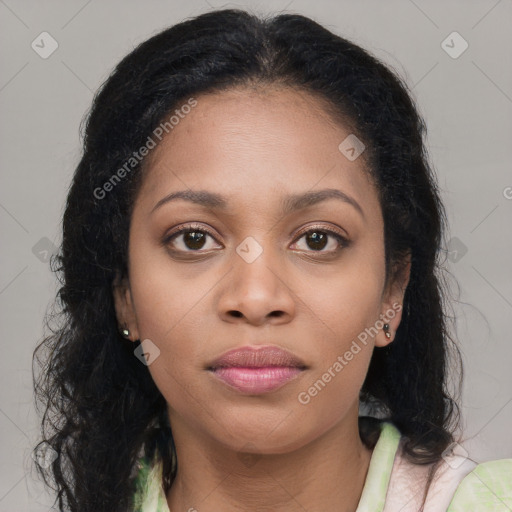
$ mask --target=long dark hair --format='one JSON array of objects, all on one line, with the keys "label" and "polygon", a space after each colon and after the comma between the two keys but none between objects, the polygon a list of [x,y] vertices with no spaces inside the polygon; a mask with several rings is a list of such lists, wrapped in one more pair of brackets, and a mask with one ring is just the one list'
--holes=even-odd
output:
[{"label": "long dark hair", "polygon": [[[143,178],[144,160],[126,168],[127,163],[177,107],[203,92],[224,90],[240,85],[281,85],[302,89],[324,100],[327,109],[350,128],[365,145],[366,168],[377,188],[384,218],[386,270],[388,279],[401,270],[405,255],[410,252],[412,264],[403,306],[403,317],[395,339],[387,348],[375,348],[360,399],[397,426],[406,440],[405,451],[418,464],[440,461],[443,450],[452,442],[459,417],[457,405],[446,386],[452,346],[456,348],[447,326],[447,289],[440,260],[446,217],[423,141],[426,128],[405,85],[397,74],[363,49],[304,16],[288,14],[263,19],[242,10],[215,10],[173,26],[143,42],[120,62],[95,97],[83,133],[83,153],[69,190],[63,221],[63,238],[59,253],[52,261],[52,270],[57,273],[61,285],[56,298],[57,312],[46,316],[47,332],[33,354],[40,372],[33,377],[38,407],[43,404],[42,439],[36,448],[50,447],[57,456],[48,467],[37,466],[46,483],[56,489],[60,510],[110,512],[129,510],[134,489],[134,470],[138,457],[156,454],[163,460],[167,491],[176,471],[175,451],[165,403],[148,370],[133,354],[134,345],[119,334],[111,287],[116,276],[127,276],[128,233],[133,203]],[[363,441],[371,448],[378,436],[379,422],[361,419],[360,430]],[[112,176],[124,166],[121,180]]]}]

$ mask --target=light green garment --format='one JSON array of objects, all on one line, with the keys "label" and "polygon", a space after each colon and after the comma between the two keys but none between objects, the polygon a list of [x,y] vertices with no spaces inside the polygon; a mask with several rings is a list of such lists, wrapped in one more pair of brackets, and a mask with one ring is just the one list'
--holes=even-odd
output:
[{"label": "light green garment", "polygon": [[[466,475],[462,477],[454,492],[450,492],[448,508],[438,509],[432,504],[424,510],[439,512],[512,512],[512,459],[502,459],[479,464]],[[356,512],[383,512],[385,507],[387,512],[391,499],[400,493],[400,485],[404,485],[408,490],[415,482],[402,481],[395,487],[389,485],[398,460],[400,433],[391,423],[383,423],[379,439],[373,451],[363,491]],[[156,458],[151,465],[147,459],[141,459],[137,479],[137,490],[134,503],[134,512],[170,512],[162,486],[162,465]],[[408,506],[398,508],[391,512],[406,512],[406,510],[419,510],[409,502]]]}]

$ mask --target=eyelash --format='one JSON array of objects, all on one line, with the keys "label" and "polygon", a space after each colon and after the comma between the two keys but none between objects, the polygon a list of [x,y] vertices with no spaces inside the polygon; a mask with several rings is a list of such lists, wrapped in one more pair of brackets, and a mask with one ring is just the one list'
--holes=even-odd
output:
[{"label": "eyelash", "polygon": [[[336,231],[326,228],[323,226],[308,226],[308,228],[300,232],[295,239],[294,242],[295,243],[307,234],[314,232],[320,232],[332,237],[339,242],[339,246],[337,249],[329,251],[307,251],[320,255],[334,255],[340,251],[341,249],[349,246],[350,242],[347,238]],[[167,245],[178,236],[184,233],[193,232],[198,232],[207,234],[217,242],[216,237],[210,230],[201,225],[193,224],[182,226],[182,227],[166,236],[162,242],[164,246]],[[171,250],[176,253],[181,253],[200,254],[207,251],[184,250]]]}]

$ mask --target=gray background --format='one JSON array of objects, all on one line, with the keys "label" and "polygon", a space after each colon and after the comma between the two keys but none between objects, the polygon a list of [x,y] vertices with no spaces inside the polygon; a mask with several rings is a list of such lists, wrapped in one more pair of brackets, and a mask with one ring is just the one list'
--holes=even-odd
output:
[{"label": "gray background", "polygon": [[[2,438],[0,470],[0,511],[48,511],[51,501],[34,478],[29,452],[40,430],[32,401],[31,353],[42,334],[43,315],[58,288],[44,255],[60,242],[60,223],[68,185],[80,155],[79,126],[98,86],[105,80],[113,66],[137,44],[165,27],[213,8],[249,6],[256,13],[284,11],[305,14],[368,49],[397,70],[410,86],[428,126],[428,147],[449,215],[450,229],[446,267],[460,284],[460,298],[454,304],[466,375],[463,400],[466,440],[461,444],[476,461],[512,456],[512,389],[510,320],[512,316],[512,287],[510,222],[512,211],[512,30],[512,4],[511,0],[449,1],[396,0],[392,1],[285,0],[223,4],[214,0],[162,1],[36,1],[0,0],[1,75],[0,80],[0,155],[2,166],[0,196],[0,226],[2,237],[0,280],[1,334],[5,354],[1,359],[0,422]],[[50,33],[60,46],[48,59],[42,59],[30,45],[44,30]],[[470,44],[457,59],[449,55],[440,44],[455,30]],[[453,52],[462,49],[460,40],[446,40]]]}]

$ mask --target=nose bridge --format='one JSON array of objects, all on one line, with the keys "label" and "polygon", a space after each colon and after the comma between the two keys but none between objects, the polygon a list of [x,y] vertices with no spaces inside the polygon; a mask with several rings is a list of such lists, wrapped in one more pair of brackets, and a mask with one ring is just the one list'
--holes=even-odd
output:
[{"label": "nose bridge", "polygon": [[248,288],[248,292],[254,294],[260,293],[269,294],[275,294],[276,282],[277,278],[276,273],[281,266],[277,256],[278,251],[270,245],[270,240],[262,236],[257,239],[252,236],[247,236],[236,248],[234,258],[234,269],[235,273],[234,278],[237,282],[237,289]]},{"label": "nose bridge", "polygon": [[258,241],[255,237],[248,236],[237,246],[233,255],[233,262],[230,283],[223,292],[219,305],[219,313],[226,319],[243,317],[251,323],[263,323],[267,317],[291,317],[294,313],[294,304],[292,295],[285,283],[287,279],[279,275],[284,270],[284,262],[280,261],[278,248],[270,246],[268,238],[264,241],[262,236]]}]

